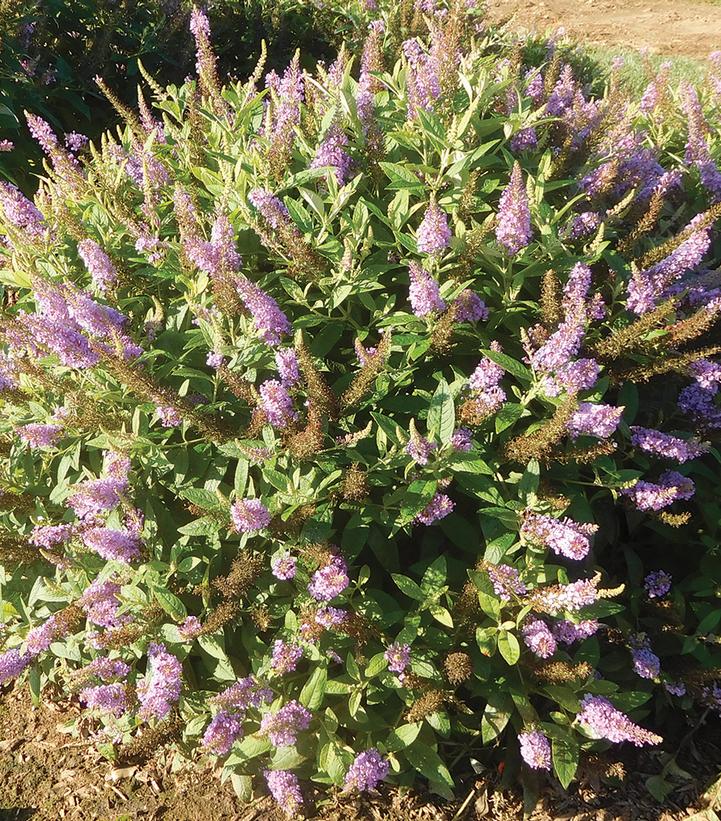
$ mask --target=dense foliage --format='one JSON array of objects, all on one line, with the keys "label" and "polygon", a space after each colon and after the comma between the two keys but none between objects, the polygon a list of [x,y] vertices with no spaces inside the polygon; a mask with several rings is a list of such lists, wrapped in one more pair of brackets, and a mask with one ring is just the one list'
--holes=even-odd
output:
[{"label": "dense foliage", "polygon": [[[30,111],[50,121],[57,130],[97,137],[113,123],[116,115],[95,81],[98,75],[128,104],[135,105],[137,84],[140,80],[138,60],[163,84],[184,77],[193,70],[195,55],[187,24],[193,4],[186,0],[83,0],[1,0],[0,13],[0,138],[12,141],[15,150],[0,153],[0,175],[28,190],[36,190],[33,174],[42,173],[41,155],[26,133],[24,111]],[[330,55],[332,45],[354,30],[358,13],[351,4],[302,2],[298,0],[210,0],[207,11],[221,46],[218,51],[222,72],[244,77],[252,72],[262,40],[269,44],[268,66],[283,67],[299,46],[310,67],[316,59]]]},{"label": "dense foliage", "polygon": [[[34,205],[8,184],[0,190],[7,309],[2,320],[3,483],[0,564],[4,634],[0,684],[26,674],[36,696],[49,682],[78,696],[98,722],[101,749],[118,761],[141,760],[169,742],[187,755],[217,756],[241,797],[250,797],[258,774],[290,816],[311,784],[370,790],[383,778],[408,786],[421,774],[435,792],[451,797],[457,779],[503,755],[507,774],[534,790],[534,771],[552,770],[565,787],[573,780],[581,753],[624,742],[653,746],[685,729],[698,710],[721,709],[718,675],[719,505],[715,495],[721,375],[714,326],[721,309],[715,227],[721,212],[718,121],[721,79],[713,69],[705,88],[669,90],[662,72],[637,104],[626,99],[614,76],[600,99],[589,99],[551,42],[541,69],[526,66],[521,48],[500,56],[473,2],[424,2],[377,14],[355,63],[344,49],[332,65],[307,74],[295,58],[284,72],[221,86],[206,16],[193,13],[199,79],[165,90],[153,83],[137,115],[129,111],[121,141],[107,135],[81,159],[65,149],[42,119],[29,122],[51,165]],[[648,782],[658,796],[670,787],[662,772]]]}]

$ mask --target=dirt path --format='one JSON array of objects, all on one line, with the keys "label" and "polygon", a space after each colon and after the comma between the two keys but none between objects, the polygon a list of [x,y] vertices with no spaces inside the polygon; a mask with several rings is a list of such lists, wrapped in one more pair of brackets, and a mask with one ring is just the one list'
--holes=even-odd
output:
[{"label": "dirt path", "polygon": [[687,0],[553,0],[488,0],[489,14],[494,21],[512,18],[511,26],[519,29],[541,31],[563,25],[570,36],[583,42],[611,46],[615,45],[636,48],[648,47],[655,54],[704,58],[711,52],[721,48],[721,6],[711,2],[695,2]]}]

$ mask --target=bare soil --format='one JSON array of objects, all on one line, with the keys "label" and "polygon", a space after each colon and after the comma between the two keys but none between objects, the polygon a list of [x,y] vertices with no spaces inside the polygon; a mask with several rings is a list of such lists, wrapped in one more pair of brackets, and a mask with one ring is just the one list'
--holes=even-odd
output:
[{"label": "bare soil", "polygon": [[[241,805],[229,784],[221,784],[216,773],[200,761],[190,762],[161,749],[143,766],[116,768],[96,752],[92,727],[81,720],[79,732],[71,733],[68,724],[81,715],[76,703],[45,702],[37,709],[32,706],[26,687],[0,697],[0,821],[229,821],[284,821],[269,796],[261,796],[250,805]],[[674,790],[662,805],[649,796],[644,779],[660,770],[662,753],[656,751],[614,750],[612,756],[589,761],[567,793],[541,778],[541,798],[529,821],[692,821],[720,821],[715,809],[721,812],[721,781],[718,777],[721,760],[721,723],[715,720],[684,741],[679,770],[673,770]],[[514,789],[501,789],[499,772],[493,770],[475,777],[458,791],[466,799],[451,803],[386,787],[376,795],[355,797],[335,796],[320,809],[319,821],[518,821],[523,818],[522,798]],[[609,771],[619,778],[614,782],[607,778]]]},{"label": "bare soil", "polygon": [[562,26],[571,37],[581,42],[606,46],[619,46],[637,49],[646,48],[656,54],[704,58],[715,49],[721,49],[721,5],[706,1],[678,0],[488,0],[489,17],[494,21],[510,20],[511,28],[540,32]]}]

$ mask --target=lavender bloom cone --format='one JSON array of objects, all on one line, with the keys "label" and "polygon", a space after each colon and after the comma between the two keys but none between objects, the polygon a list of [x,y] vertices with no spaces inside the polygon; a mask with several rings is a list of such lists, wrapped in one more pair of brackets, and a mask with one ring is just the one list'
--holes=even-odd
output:
[{"label": "lavender bloom cone", "polygon": [[530,243],[532,234],[530,212],[527,194],[519,163],[515,162],[509,184],[501,195],[496,228],[496,237],[498,242],[513,256]]}]

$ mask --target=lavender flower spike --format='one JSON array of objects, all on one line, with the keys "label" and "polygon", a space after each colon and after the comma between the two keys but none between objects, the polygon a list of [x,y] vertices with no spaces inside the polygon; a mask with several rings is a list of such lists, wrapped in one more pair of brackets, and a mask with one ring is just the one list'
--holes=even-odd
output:
[{"label": "lavender flower spike", "polygon": [[509,184],[500,197],[497,223],[496,228],[496,237],[499,243],[513,256],[530,243],[532,234],[530,212],[526,188],[523,179],[520,165],[517,161],[513,167]]},{"label": "lavender flower spike", "polygon": [[377,749],[372,748],[357,755],[347,772],[344,781],[344,791],[357,790],[361,792],[374,790],[380,782],[387,777],[390,767],[388,761],[381,756]]},{"label": "lavender flower spike", "polygon": [[409,297],[413,313],[419,317],[424,317],[435,312],[440,312],[446,310],[446,304],[440,295],[440,288],[435,279],[416,262],[411,262],[409,266],[410,285],[409,290]]},{"label": "lavender flower spike", "polygon": [[148,666],[145,677],[138,686],[137,693],[141,706],[139,714],[142,719],[147,720],[152,717],[159,719],[166,718],[172,707],[180,698],[182,675],[182,666],[177,657],[168,652],[163,644],[151,643],[148,650]]},{"label": "lavender flower spike", "polygon": [[451,237],[451,232],[445,212],[438,205],[434,198],[427,209],[417,232],[417,246],[419,251],[434,256],[439,256],[449,245]]},{"label": "lavender flower spike", "polygon": [[78,252],[92,278],[94,284],[100,292],[105,292],[114,286],[118,277],[118,272],[109,257],[97,243],[89,238],[78,243]]},{"label": "lavender flower spike", "polygon": [[577,720],[589,733],[593,738],[604,738],[615,743],[630,742],[636,746],[655,745],[660,743],[663,739],[659,736],[635,724],[624,714],[615,708],[607,698],[587,694],[581,701],[581,711],[577,716]]},{"label": "lavender flower spike", "polygon": [[541,732],[536,730],[534,731],[519,733],[519,740],[521,756],[528,766],[533,769],[550,770],[551,764],[551,748],[547,737]]},{"label": "lavender flower spike", "polygon": [[288,818],[297,818],[299,810],[304,802],[297,777],[292,772],[281,770],[265,770],[264,775],[269,791],[280,808]]}]

